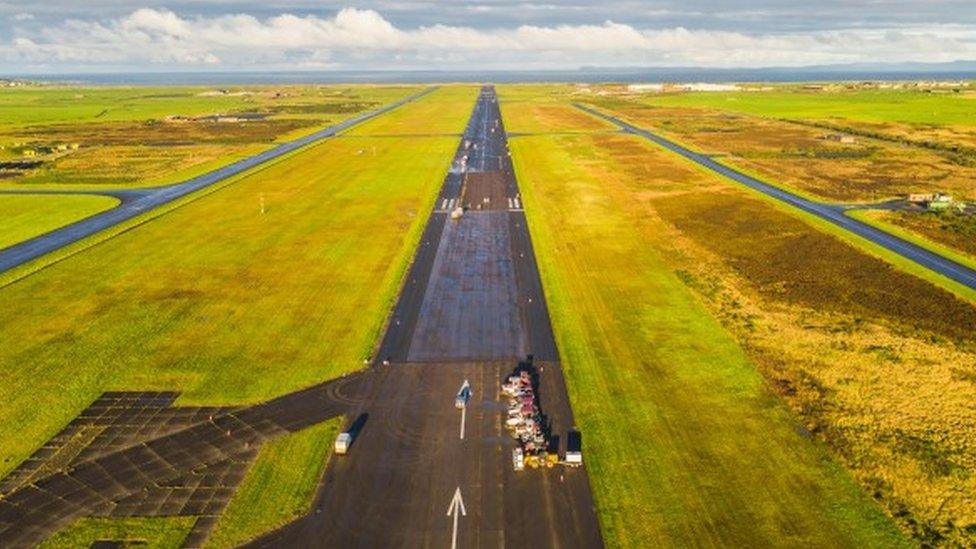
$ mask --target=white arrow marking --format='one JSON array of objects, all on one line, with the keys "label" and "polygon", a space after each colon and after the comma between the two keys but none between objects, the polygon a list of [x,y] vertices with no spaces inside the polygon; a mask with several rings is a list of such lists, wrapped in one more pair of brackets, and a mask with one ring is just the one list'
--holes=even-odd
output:
[{"label": "white arrow marking", "polygon": [[457,549],[457,541],[459,514],[466,517],[466,512],[459,485],[455,492],[446,514],[446,516],[451,516],[453,513],[453,520],[452,549]]},{"label": "white arrow marking", "polygon": [[466,404],[462,409],[462,414],[460,428],[460,440],[464,439],[465,428],[466,408]]},{"label": "white arrow marking", "polygon": [[462,408],[462,414],[460,426],[460,431],[459,435],[460,441],[464,439],[465,428],[466,418],[466,408],[467,400],[471,398],[471,393],[469,381],[466,379],[459,390],[459,396],[467,390],[467,397],[463,403]]}]

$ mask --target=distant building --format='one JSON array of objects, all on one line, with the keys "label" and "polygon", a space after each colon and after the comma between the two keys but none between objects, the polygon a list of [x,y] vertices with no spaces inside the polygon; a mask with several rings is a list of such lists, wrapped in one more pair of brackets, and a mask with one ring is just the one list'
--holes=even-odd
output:
[{"label": "distant building", "polygon": [[855,136],[839,133],[832,133],[824,136],[824,139],[837,142],[844,144],[853,144],[857,142]]}]

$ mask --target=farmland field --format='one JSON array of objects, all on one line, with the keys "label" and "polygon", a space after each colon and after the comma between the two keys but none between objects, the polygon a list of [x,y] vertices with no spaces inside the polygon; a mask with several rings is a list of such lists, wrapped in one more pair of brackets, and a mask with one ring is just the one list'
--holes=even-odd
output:
[{"label": "farmland field", "polygon": [[112,197],[84,195],[28,195],[0,194],[0,249],[21,242],[113,207],[118,204],[118,200]]},{"label": "farmland field", "polygon": [[[701,539],[740,545],[764,544],[785,535],[795,544],[886,545],[897,543],[866,497],[874,498],[905,534],[928,543],[971,543],[976,519],[976,500],[965,495],[946,499],[938,494],[973,494],[974,421],[967,405],[974,397],[976,308],[824,233],[730,183],[695,170],[681,160],[631,137],[598,134],[518,137],[511,140],[577,420],[601,445],[588,447],[589,467],[605,534],[612,545],[633,546],[646,539],[678,545]],[[793,410],[784,413],[775,394]],[[735,455],[753,458],[737,464]],[[775,530],[789,523],[788,534]]]},{"label": "farmland field", "polygon": [[[398,86],[362,86],[353,88],[337,86],[284,86],[219,89],[201,88],[21,88],[0,91],[0,160],[41,160],[41,166],[3,171],[3,185],[38,185],[49,187],[62,185],[143,186],[177,182],[273,146],[275,142],[286,141],[414,93],[421,88]],[[214,118],[209,117],[245,115],[252,119]]]}]

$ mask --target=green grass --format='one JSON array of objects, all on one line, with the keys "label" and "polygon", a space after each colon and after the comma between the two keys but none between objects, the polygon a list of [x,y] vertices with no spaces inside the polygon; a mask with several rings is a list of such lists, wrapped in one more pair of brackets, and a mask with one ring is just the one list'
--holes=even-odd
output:
[{"label": "green grass", "polygon": [[464,111],[470,114],[480,89],[476,86],[448,86],[441,87],[416,102],[412,109],[398,109],[384,116],[365,122],[349,131],[347,135],[366,136],[452,135],[460,135],[464,131],[468,117],[445,116],[446,113],[454,113]]},{"label": "green grass", "polygon": [[111,208],[120,203],[117,199],[105,196],[81,195],[25,195],[3,194],[0,198],[0,250]]},{"label": "green grass", "polygon": [[195,521],[195,517],[167,517],[163,518],[83,518],[39,545],[39,549],[75,549],[89,547],[98,540],[125,541],[147,549],[175,549],[181,546],[184,539],[188,534]]},{"label": "green grass", "polygon": [[[404,86],[256,86],[221,88],[230,91],[228,95],[206,96],[201,94],[213,91],[218,87],[98,87],[53,86],[29,88],[0,88],[0,129],[52,124],[81,123],[99,124],[108,122],[139,121],[164,118],[169,115],[197,116],[233,112],[251,112],[274,108],[282,108],[292,116],[301,115],[316,118],[322,115],[308,108],[324,104],[358,100],[377,101],[383,103],[391,102],[418,89],[414,87]],[[252,95],[232,95],[240,92],[250,92]]]},{"label": "green grass", "polygon": [[308,513],[314,496],[329,456],[331,446],[343,422],[343,418],[335,418],[320,424],[274,440],[264,445],[261,449],[256,460],[240,485],[207,542],[208,547],[235,547],[264,533],[268,532]]},{"label": "green grass", "polygon": [[[2,182],[3,187],[34,186],[49,188],[84,185],[111,187],[147,186],[178,182],[270,148],[276,143],[291,140],[420,91],[420,86],[299,86],[259,87],[229,88],[229,95],[205,96],[214,89],[198,87],[136,88],[24,88],[0,90],[0,158],[19,159],[25,147],[40,151],[41,166]],[[267,116],[265,120],[239,123],[164,122],[169,115],[195,116],[256,111]],[[44,154],[46,148],[75,143],[79,149],[55,154]]]},{"label": "green grass", "polygon": [[912,90],[864,90],[832,92],[789,90],[778,89],[770,91],[752,92],[706,92],[646,95],[641,99],[648,104],[672,107],[705,107],[770,117],[815,120],[834,118],[875,123],[892,122],[931,125],[973,125],[974,97],[970,94],[935,94]]},{"label": "green grass", "polygon": [[[0,436],[8,441],[0,451],[0,475],[10,470],[106,389],[180,390],[182,403],[235,404],[258,401],[357,369],[372,351],[456,145],[456,138],[344,138],[327,142],[260,171],[210,195],[172,211],[1,289],[0,351]],[[441,116],[463,121],[470,112],[470,105],[442,109]],[[258,207],[263,194],[268,212],[262,216]]]},{"label": "green grass", "polygon": [[620,179],[607,178],[580,168],[593,161],[594,151],[573,138],[540,136],[513,139],[512,150],[576,418],[585,434],[588,469],[605,538],[610,547],[681,546],[774,546],[891,547],[905,544],[896,529],[820,445],[798,433],[796,419],[766,387],[762,378],[737,343],[694,297],[656,252],[650,236],[664,229],[627,204]]}]

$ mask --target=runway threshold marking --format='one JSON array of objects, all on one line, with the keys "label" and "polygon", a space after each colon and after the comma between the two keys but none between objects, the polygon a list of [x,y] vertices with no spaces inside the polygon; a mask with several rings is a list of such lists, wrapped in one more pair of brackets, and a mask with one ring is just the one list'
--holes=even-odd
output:
[{"label": "runway threshold marking", "polygon": [[466,516],[466,511],[461,493],[460,487],[458,486],[455,492],[446,514],[447,517],[453,515],[452,549],[457,549],[457,539],[459,524],[459,516]]}]

